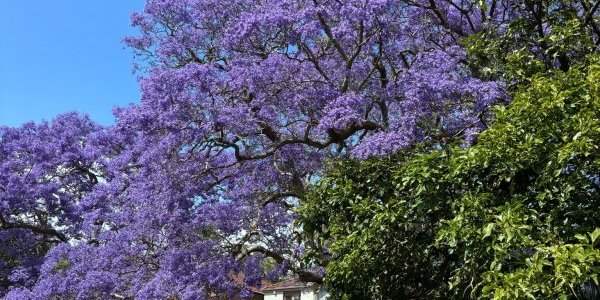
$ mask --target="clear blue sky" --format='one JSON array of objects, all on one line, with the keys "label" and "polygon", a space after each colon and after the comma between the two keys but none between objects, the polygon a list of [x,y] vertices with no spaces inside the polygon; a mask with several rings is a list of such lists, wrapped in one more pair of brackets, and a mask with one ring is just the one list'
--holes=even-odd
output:
[{"label": "clear blue sky", "polygon": [[132,73],[133,56],[131,50],[124,47],[122,40],[125,36],[136,33],[130,26],[129,17],[132,12],[142,10],[144,0],[42,0],[34,1],[12,0],[0,0],[0,125],[16,126],[30,120],[37,121],[44,119],[49,120],[61,112],[76,111],[88,114],[96,121],[102,124],[109,124],[113,123],[112,108],[138,102],[139,96],[136,75]]}]

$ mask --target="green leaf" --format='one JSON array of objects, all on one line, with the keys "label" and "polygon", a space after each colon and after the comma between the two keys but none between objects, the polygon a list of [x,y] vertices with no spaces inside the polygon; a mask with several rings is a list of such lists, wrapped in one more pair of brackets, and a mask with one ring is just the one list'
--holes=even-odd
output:
[{"label": "green leaf", "polygon": [[587,244],[589,241],[587,236],[582,234],[577,234],[576,233],[575,238],[578,240],[582,243]]},{"label": "green leaf", "polygon": [[599,240],[600,236],[600,228],[596,228],[593,232],[589,234],[591,239],[591,243],[594,247]]},{"label": "green leaf", "polygon": [[483,232],[483,238],[489,237],[492,233],[493,230],[495,226],[495,223],[489,223],[484,227]]}]

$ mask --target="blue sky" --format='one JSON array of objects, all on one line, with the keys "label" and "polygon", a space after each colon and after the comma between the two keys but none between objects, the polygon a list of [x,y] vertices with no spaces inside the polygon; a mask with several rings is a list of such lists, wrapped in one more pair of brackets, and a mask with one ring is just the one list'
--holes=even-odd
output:
[{"label": "blue sky", "polygon": [[109,124],[113,123],[112,108],[138,102],[139,96],[136,75],[132,73],[133,54],[121,42],[124,37],[136,32],[130,27],[129,18],[130,14],[143,8],[144,0],[58,0],[46,1],[0,0],[0,125],[16,126],[28,121],[49,120],[61,112],[76,111],[88,114],[96,121],[102,124]]}]

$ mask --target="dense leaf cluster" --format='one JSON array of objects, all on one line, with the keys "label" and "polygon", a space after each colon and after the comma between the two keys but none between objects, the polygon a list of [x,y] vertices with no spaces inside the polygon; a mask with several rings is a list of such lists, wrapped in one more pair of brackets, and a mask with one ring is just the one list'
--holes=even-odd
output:
[{"label": "dense leaf cluster", "polygon": [[478,144],[466,149],[456,146],[428,149],[415,148],[385,159],[335,162],[300,210],[306,232],[330,242],[328,256],[312,253],[313,257],[328,261],[327,280],[341,298],[425,299],[446,297],[469,298],[517,299],[526,297],[548,299],[580,294],[578,290],[586,283],[597,283],[600,264],[600,135],[600,65],[596,57],[590,57],[587,65],[532,78],[530,83],[516,92],[510,106],[497,108],[495,123],[480,135]]}]

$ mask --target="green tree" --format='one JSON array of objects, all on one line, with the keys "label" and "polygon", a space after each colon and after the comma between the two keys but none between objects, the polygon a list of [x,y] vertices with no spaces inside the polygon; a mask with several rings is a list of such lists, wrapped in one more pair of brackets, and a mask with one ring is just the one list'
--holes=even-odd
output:
[{"label": "green tree", "polygon": [[451,270],[451,254],[444,248],[435,246],[436,231],[442,218],[449,216],[450,208],[445,200],[450,196],[446,189],[434,187],[444,183],[443,173],[447,173],[446,152],[440,151],[414,156],[418,149],[412,149],[390,158],[375,160],[334,162],[329,166],[327,175],[309,195],[299,210],[306,240],[318,240],[327,247],[327,251],[309,254],[309,258],[318,259],[320,264],[327,264],[326,281],[335,299],[424,299],[439,298],[446,294],[446,282]]},{"label": "green tree", "polygon": [[547,299],[575,295],[579,286],[589,280],[597,282],[600,260],[599,240],[600,234],[600,150],[600,65],[596,57],[590,59],[589,66],[572,68],[567,72],[557,71],[545,76],[537,76],[526,86],[516,93],[513,102],[508,108],[498,108],[494,125],[482,134],[478,144],[466,150],[455,150],[448,162],[450,172],[444,176],[455,192],[450,200],[453,217],[445,221],[438,231],[438,242],[460,253],[461,260],[450,281],[457,290],[496,299],[542,298]]},{"label": "green tree", "polygon": [[559,70],[535,77],[515,93],[513,102],[507,107],[497,107],[495,123],[480,135],[478,143],[472,147],[448,146],[425,145],[387,158],[361,162],[347,161],[332,163],[327,174],[316,187],[299,211],[307,235],[320,238],[331,253],[311,253],[312,257],[328,260],[326,281],[339,299],[420,299],[443,298],[543,299],[566,298],[583,293],[582,285],[593,282],[597,284],[600,270],[600,73],[600,59],[594,56],[565,72]]}]

